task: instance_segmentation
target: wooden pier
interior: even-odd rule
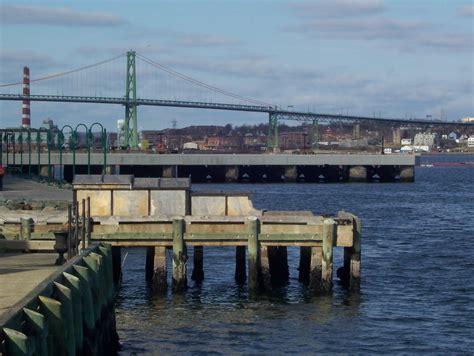
[[[100,175],[96,176],[76,176],[74,184],[74,199],[82,210],[86,205],[81,201],[89,200],[91,220],[87,222],[92,242],[106,242],[112,245],[114,258],[120,262],[120,247],[147,247],[146,275],[156,291],[165,290],[168,284],[168,274],[166,270],[167,249],[172,249],[171,285],[175,291],[185,290],[187,283],[187,248],[194,248],[194,269],[190,277],[195,280],[202,280],[204,276],[204,246],[235,246],[235,277],[240,284],[247,279],[250,293],[271,289],[274,284],[288,280],[287,247],[298,247],[300,251],[299,280],[308,284],[317,293],[331,291],[333,276],[333,249],[339,247],[344,249],[344,262],[337,274],[346,287],[358,289],[360,283],[361,221],[354,215],[344,212],[332,217],[315,216],[310,212],[267,211],[254,209],[248,193],[191,192],[189,179],[137,178],[132,176]],[[28,239],[28,243],[46,243],[54,238],[54,232],[64,229],[65,216],[58,216],[41,221],[33,217],[34,223],[30,231],[24,234]],[[3,223],[0,228],[7,239],[21,238],[21,222],[27,217],[19,216]],[[114,267],[116,277],[121,263],[115,263]]]
[[[55,266],[56,255],[48,253],[10,253],[0,255],[0,279],[2,286],[0,293],[0,354],[11,355],[49,355],[104,354],[105,347],[112,353],[117,349],[118,341],[115,326],[114,297],[112,258],[111,246],[104,244],[94,244],[61,266]]]

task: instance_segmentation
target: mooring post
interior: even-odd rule
[[[248,217],[246,221],[248,234],[248,285],[249,293],[253,293],[259,290],[259,285],[259,243],[258,239],[259,227],[259,221],[257,217],[253,216],[252,217]]]
[[[273,254],[273,261],[275,258],[275,247],[271,246],[266,246],[264,245],[260,247],[260,268],[263,285],[265,291],[271,291],[272,287],[271,280],[270,259]]]
[[[310,264],[311,258],[311,247],[305,246],[301,246],[300,249],[299,273],[299,281],[304,283],[308,283],[309,279]]]
[[[203,261],[203,246],[195,246],[194,249],[194,264],[192,276],[191,279],[197,282],[201,282],[204,278]]]
[[[167,280],[166,257],[166,246],[158,246],[154,248],[154,271],[152,281],[152,290],[158,292],[167,290]]]
[[[323,227],[323,235],[322,256],[321,271],[322,269],[321,278],[321,292],[329,292],[332,288],[333,261],[333,244],[336,232],[336,228],[337,226],[334,220],[330,219],[325,219]]]
[[[235,274],[235,278],[236,282],[240,284],[245,282],[246,278],[246,250],[245,246],[237,246],[236,249],[236,259]]]
[[[184,241],[184,219],[181,217],[173,219],[173,270],[172,283],[174,291],[182,291],[186,289],[187,285],[187,260],[186,247]]]

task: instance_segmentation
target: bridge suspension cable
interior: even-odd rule
[[[136,56],[141,60],[173,76],[174,76],[198,86],[239,100],[251,103],[255,105],[265,106],[268,107],[273,106],[272,104],[257,100],[245,97],[225,90],[203,82],[198,80],[176,71],[164,65],[146,57],[136,52]]]
[[[88,69],[96,67],[113,61],[117,59],[126,55],[127,54],[123,53],[121,54],[113,57],[102,61],[87,65],[71,70],[66,71],[52,74],[30,80],[30,84],[32,82],[37,82],[41,81],[55,78],[82,71]],[[16,82],[12,83],[0,84],[0,87],[8,87],[12,86],[21,85],[24,83],[22,82]]]

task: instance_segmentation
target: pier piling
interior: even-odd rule
[[[257,217],[253,216],[247,218],[245,222],[247,226],[248,236],[248,285],[249,293],[253,293],[259,290],[259,253],[260,255],[258,236],[260,223]]]
[[[201,282],[204,278],[203,261],[203,246],[195,246],[194,249],[194,264],[192,276],[191,279],[197,282]]]
[[[173,270],[172,281],[173,291],[179,292],[185,290],[187,286],[187,260],[186,247],[184,241],[184,219],[181,217],[173,219]]]
[[[237,283],[241,284],[245,282],[246,278],[246,250],[245,246],[237,246],[236,249],[236,258],[235,275],[235,279]]]
[[[166,257],[166,247],[162,246],[154,247],[154,268],[152,282],[152,290],[157,292],[166,291],[167,287],[167,280]]]
[[[322,256],[321,271],[322,269],[321,278],[321,292],[327,292],[331,291],[332,287],[333,263],[333,244],[336,231],[336,226],[334,220],[330,219],[324,220],[323,233]]]
[[[309,281],[310,264],[311,260],[311,247],[305,246],[301,246],[300,249],[299,271],[299,281],[303,283],[308,283]]]
[[[263,287],[265,291],[271,291],[272,289],[271,277],[270,262],[271,257],[274,261],[274,246],[260,246],[260,266],[261,278],[263,283]]]

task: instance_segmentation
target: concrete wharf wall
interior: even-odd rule
[[[191,177],[193,182],[240,182],[244,181],[255,182],[294,182],[299,181],[312,182],[327,181],[325,182],[354,181],[360,182],[376,180],[385,181],[398,181],[413,182],[415,174],[414,167],[417,159],[416,155],[333,154],[307,155],[277,154],[157,154],[135,153],[109,153],[107,157],[107,173],[124,174],[131,174],[144,177]],[[65,180],[71,181],[73,158],[72,153],[64,151],[62,159]],[[103,158],[102,153],[92,153],[90,158],[91,172],[97,174],[102,172]],[[88,156],[84,153],[76,153],[76,173],[84,174],[87,168]],[[41,173],[44,177],[47,173],[48,156],[43,152],[40,157]],[[52,152],[50,158],[51,165],[58,167],[60,163],[59,153]],[[32,171],[37,173],[38,156],[33,152],[31,156]],[[23,172],[26,172],[29,159],[24,153],[23,158]],[[16,153],[15,164],[19,166],[21,157]],[[9,163],[13,163],[13,158],[10,154]],[[3,162],[7,162],[5,152]]]

